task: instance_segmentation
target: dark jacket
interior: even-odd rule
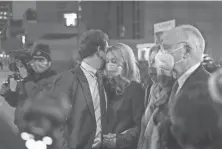
[[[168,104],[169,106],[169,114],[172,118],[172,109],[176,108],[175,106],[177,102],[177,100],[181,98],[180,96],[183,95],[183,92],[189,89],[190,85],[194,83],[194,82],[197,83],[205,84],[207,88],[208,81],[210,74],[204,69],[202,65],[201,65],[189,76],[185,82],[182,87],[172,101],[172,99],[170,99],[170,100]],[[168,149],[176,149],[174,148],[180,149],[176,140],[177,138],[170,133],[170,134],[167,145],[168,145]],[[169,125],[169,130],[171,133],[170,128],[171,130],[171,125]],[[198,90],[201,92],[202,92],[202,90]],[[173,97],[169,97],[171,98]]]
[[[20,136],[13,133],[12,129],[7,123],[5,120],[5,118],[1,116],[0,119],[0,149],[26,149],[25,144],[23,140],[21,140]]]
[[[24,112],[23,107],[26,100],[26,99],[30,98],[30,99],[36,96],[40,93],[52,83],[54,79],[53,76],[57,75],[56,74],[56,72],[52,70],[48,70],[40,76],[37,76],[31,75],[20,82],[18,82],[15,92],[11,91],[7,92],[4,96],[5,100],[7,101],[9,105],[16,108],[15,113],[15,118],[14,122],[20,130],[23,128],[24,124],[23,119],[22,121]]]
[[[115,133],[117,136],[117,145],[116,149],[129,149],[136,148],[140,131],[141,119],[144,112],[144,100],[145,92],[143,88],[142,89],[142,85],[136,82],[131,82],[131,83],[126,89],[122,95],[117,95],[114,91],[113,94],[108,98],[109,100],[108,121],[109,129],[109,133]]]
[[[79,66],[75,68],[62,73],[57,76],[54,83],[53,82],[52,94],[66,93],[69,97],[70,101],[69,101],[72,107],[71,113],[67,119],[65,135],[58,138],[58,146],[59,148],[64,145],[59,143],[63,143],[63,137],[65,137],[67,141],[66,141],[69,149],[91,149],[95,138],[96,130],[96,123],[95,114],[93,106],[93,103],[89,86],[87,79]],[[102,119],[101,117],[102,129],[102,134],[107,134],[107,126],[105,125],[106,121],[106,113],[105,104],[101,107]]]

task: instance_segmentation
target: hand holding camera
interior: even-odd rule
[[[20,79],[19,75],[15,74],[11,74],[13,75],[8,75],[7,79],[5,79],[7,80],[3,82],[0,90],[0,95],[4,95],[8,92],[11,91],[15,92],[16,90],[16,86],[17,88],[18,81],[20,81]]]
[[[0,95],[4,95],[8,92],[10,91],[10,86],[8,84],[4,83],[3,83],[0,90]]]

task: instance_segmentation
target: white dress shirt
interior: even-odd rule
[[[101,134],[102,130],[101,121],[101,116],[100,99],[99,90],[97,78],[95,75],[96,75],[97,70],[88,64],[84,62],[82,62],[80,67],[84,73],[87,79],[89,86],[93,102],[93,103],[95,114],[97,128],[96,129],[96,133],[93,145],[92,147],[96,147],[101,144]]]
[[[178,82],[178,86],[179,84],[176,94],[180,91],[180,90],[184,84],[185,82],[188,78],[200,65],[200,63],[198,63],[196,64],[187,70],[184,74],[179,77]]]

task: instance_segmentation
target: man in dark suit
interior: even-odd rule
[[[54,82],[52,90],[52,94],[56,94],[61,92],[65,93],[69,96],[72,107],[71,113],[67,120],[67,133],[65,133],[67,140],[67,144],[69,149],[91,149],[93,148],[98,149],[102,147],[102,137],[106,132],[107,121],[106,120],[106,111],[107,105],[106,98],[102,81],[100,74],[98,70],[105,68],[105,60],[106,52],[108,45],[108,36],[100,30],[88,30],[83,36],[81,43],[80,54],[82,61],[80,65],[73,69],[64,72],[58,75]]]
[[[220,120],[222,115],[221,112],[221,104],[216,103],[212,100],[208,90],[207,84],[203,82],[198,83],[194,82],[189,84],[180,94],[177,101],[173,107],[170,114],[172,122],[171,129],[172,134],[176,139],[180,146],[184,148],[201,149],[220,149],[222,145],[222,133],[221,124]]]
[[[189,25],[181,25],[170,30],[164,33],[162,37],[161,44],[161,49],[157,55],[155,59],[157,67],[166,70],[173,72],[177,80],[173,86],[168,105],[170,115],[172,108],[178,108],[174,105],[180,100],[180,95],[182,95],[184,91],[188,89],[190,84],[194,83],[203,83],[207,86],[209,75],[209,73],[203,68],[201,64],[205,46],[205,42],[203,37],[197,28],[193,26]],[[175,143],[172,143],[169,148],[176,148],[171,146],[171,145]],[[198,91],[202,92],[201,90]]]

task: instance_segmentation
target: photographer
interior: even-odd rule
[[[15,81],[17,85],[16,84],[16,89],[13,91],[11,86],[12,82],[7,85],[3,85],[1,91],[0,89],[0,93],[5,99],[12,107],[16,107],[15,116],[15,121],[14,121],[18,128],[21,133],[24,129],[25,123],[23,119],[24,111],[24,105],[27,99],[32,99],[35,97],[39,96],[41,92],[42,92],[48,87],[49,87],[53,80],[53,76],[55,76],[56,72],[50,69],[51,67],[51,61],[50,50],[48,45],[41,44],[37,44],[33,49],[32,53],[28,52],[27,51],[24,55],[24,51],[16,52],[18,54],[14,57],[16,60],[16,68],[18,68],[19,72],[20,75],[22,79],[19,81]]]
[[[33,73],[31,68],[28,65],[29,61],[31,60],[31,56],[29,52],[25,51],[17,50],[16,51],[12,51],[10,54],[10,57],[15,60],[9,65],[9,69],[14,73],[11,75],[9,75],[5,83],[3,83],[1,88],[0,93],[5,99],[10,106],[15,107],[16,107],[14,124],[15,123],[19,129],[22,127],[21,119],[23,111],[22,109],[24,102],[27,97],[27,88],[31,88],[29,87],[31,86],[27,87],[26,84],[29,80],[31,80],[32,73]]]
[[[52,62],[51,55],[51,51],[49,45],[43,44],[35,44],[31,52],[32,60],[30,64],[34,72],[34,82],[36,83],[35,90],[36,88],[34,95],[32,96],[36,96],[39,95],[42,91],[48,89],[46,88],[50,88],[50,86],[52,83],[54,79],[54,76],[57,74],[56,71],[52,70],[51,66]]]

